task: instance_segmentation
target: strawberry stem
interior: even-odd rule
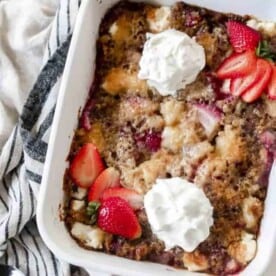
[[[265,40],[261,41],[260,41],[257,48],[256,49],[256,55],[263,58],[273,62],[276,61],[276,53],[271,51],[271,50],[267,41]]]
[[[97,220],[98,212],[99,206],[100,208],[100,203],[95,201],[91,201],[90,203],[89,201],[86,211],[86,213],[89,218],[91,224],[95,224]]]

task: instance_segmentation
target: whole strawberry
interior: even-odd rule
[[[226,23],[228,36],[231,44],[236,52],[240,53],[246,50],[253,49],[255,49],[258,45],[261,39],[261,36],[259,32],[244,24],[240,22],[231,20]]]
[[[110,197],[104,200],[103,200],[98,213],[98,226],[104,231],[115,235],[119,235],[129,239],[135,239],[141,237],[141,227],[136,216],[134,212],[128,203],[123,199],[119,197]]]

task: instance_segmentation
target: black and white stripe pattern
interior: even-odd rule
[[[46,49],[44,60],[44,66],[25,104],[19,121],[1,152],[0,157],[0,263],[16,266],[26,275],[50,276],[71,275],[69,265],[60,261],[49,251],[40,238],[34,218],[36,207],[36,200],[39,189],[51,126],[54,114],[60,79],[63,71],[71,38],[71,34],[80,4],[80,0],[61,0],[53,24],[53,28]],[[77,273],[81,273],[78,269],[74,268]]]

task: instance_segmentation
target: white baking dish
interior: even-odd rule
[[[43,239],[52,252],[60,258],[70,263],[92,270],[122,275],[199,275],[182,270],[178,270],[162,265],[145,262],[137,262],[101,253],[86,250],[78,246],[68,233],[63,222],[59,220],[60,205],[63,201],[63,175],[67,165],[66,160],[70,147],[74,131],[77,125],[79,108],[84,106],[93,77],[95,53],[95,43],[97,36],[99,23],[108,8],[114,4],[117,0],[83,0],[82,6],[79,13],[66,65],[59,94],[45,166],[43,179],[38,202],[37,219],[39,230]],[[252,276],[263,275],[272,257],[273,250],[276,243],[276,184],[276,171],[275,166],[271,176],[265,211],[258,242],[258,252],[256,257],[241,275]],[[263,19],[276,20],[276,7],[275,0],[243,0],[239,1],[227,0],[220,1],[214,0],[188,0],[188,2],[222,11],[253,14]],[[151,2],[163,5],[171,5],[176,1],[170,0],[157,0]]]

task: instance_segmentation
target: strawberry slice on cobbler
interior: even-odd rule
[[[198,115],[199,120],[205,131],[208,137],[212,137],[213,136],[215,131],[218,127],[222,117],[222,113],[221,110],[214,105],[201,103],[194,104],[195,109],[196,108]]]
[[[257,58],[254,51],[249,50],[245,52],[237,54],[235,53],[230,56],[230,57],[226,58],[220,66],[217,71],[217,77],[221,79],[235,78],[239,77],[243,77],[251,73],[255,69],[256,65]]]
[[[231,93],[235,96],[239,96],[243,94],[243,93],[247,94],[246,90],[251,90],[252,87],[253,91],[254,92],[251,92],[252,95],[249,99],[247,95],[246,97],[247,101],[252,101],[260,96],[268,83],[271,71],[271,67],[270,65],[266,60],[262,59],[258,59],[257,61],[255,70],[250,74],[244,77],[240,78],[236,78],[231,80],[230,89]],[[258,88],[257,87],[258,83],[264,78],[263,84]]]
[[[267,86],[269,82],[272,70],[270,63],[264,59],[258,59],[257,63],[256,72],[256,77],[251,86],[242,94],[242,98],[244,101],[249,103],[254,101],[259,98]]]
[[[103,171],[105,167],[97,148],[93,143],[88,143],[81,147],[81,148],[77,153],[72,161],[69,169],[70,175],[75,184],[83,188],[89,188],[98,175]]]
[[[118,187],[120,184],[120,175],[118,171],[114,168],[110,167],[106,169],[99,175],[91,186],[88,195],[88,201],[99,201],[105,189],[113,187]]]
[[[268,95],[270,99],[275,100],[276,100],[276,65],[274,65],[276,64],[272,65],[272,71],[271,78],[268,85],[267,92]]]
[[[143,196],[138,193],[135,191],[134,190],[122,187],[117,187],[113,188],[110,188],[105,190],[102,195],[102,199],[103,201],[111,197],[119,197],[127,201],[131,207],[135,210],[140,209],[143,207]]]

